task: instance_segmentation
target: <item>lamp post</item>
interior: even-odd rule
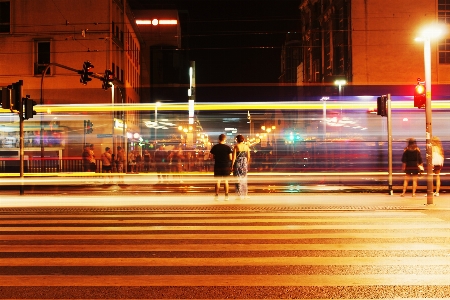
[[[339,80],[335,80],[335,85],[338,85],[339,89],[339,96],[342,96],[342,87],[344,84],[345,86],[347,82],[345,81],[347,80],[342,80],[343,79]]]
[[[162,104],[159,101],[155,103],[155,122],[154,133],[155,137],[154,138],[155,148],[156,150],[157,138],[157,129],[158,125],[157,121],[157,117],[158,107]]]
[[[443,31],[441,27],[436,25],[425,28],[422,32],[420,36],[415,41],[423,41],[424,45],[424,62],[425,76],[426,98],[425,110],[426,118],[426,150],[427,172],[427,204],[433,204],[433,177],[432,154],[432,147],[431,143],[432,133],[432,118],[431,95],[431,39],[437,38],[441,35]]]

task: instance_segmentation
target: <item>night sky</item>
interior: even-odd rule
[[[183,39],[183,51],[187,51],[189,59],[196,61],[196,84],[257,83],[277,83],[281,71],[280,54],[287,32],[298,32],[300,28],[299,15],[299,0],[273,0],[267,1],[259,0],[128,0],[132,9],[179,9]]]

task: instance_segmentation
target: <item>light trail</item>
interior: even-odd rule
[[[225,104],[211,103],[195,103],[195,110],[202,111],[228,111],[251,110],[319,110],[323,109],[323,102],[318,101],[312,102],[279,102],[263,103],[259,102],[253,103],[229,102]],[[147,104],[85,104],[55,105],[39,105],[35,106],[36,112],[41,113],[70,112],[101,112],[124,111],[154,111],[157,105],[153,103]],[[329,100],[326,104],[327,109],[363,110],[368,111],[373,110],[377,106],[375,101],[335,101]],[[185,103],[166,103],[158,107],[158,111],[188,111],[188,102]],[[413,106],[413,101],[392,101],[392,109],[418,109]],[[450,109],[450,101],[437,101],[433,103],[433,109]],[[8,110],[0,109],[0,113],[12,113]]]

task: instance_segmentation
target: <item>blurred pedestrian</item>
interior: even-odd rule
[[[135,150],[135,159],[136,161],[135,172],[138,173],[142,171],[143,162],[142,159],[142,155],[141,155],[139,150]]]
[[[155,150],[154,157],[155,165],[158,178],[158,182],[163,182],[165,177],[166,177],[165,172],[167,172],[168,159],[168,155],[163,146],[161,144],[157,150]]]
[[[94,146],[95,145],[91,144],[89,145],[90,157],[90,171],[92,172],[96,172],[97,168],[95,157]]]
[[[122,173],[124,172],[125,157],[125,153],[123,148],[121,146],[117,146],[116,163],[117,169],[117,173],[121,174]],[[119,175],[119,178],[118,183],[124,183],[124,179],[123,176]]]
[[[213,146],[210,151],[210,154],[212,154],[215,161],[214,164],[214,177],[216,178],[215,191],[215,200],[218,200],[221,180],[224,180],[225,200],[230,200],[228,195],[229,191],[229,187],[228,178],[231,172],[231,168],[232,150],[230,146],[226,145],[226,134],[220,134],[219,139],[219,143]]]
[[[117,172],[119,173],[123,173],[124,169],[125,158],[125,154],[123,149],[121,146],[117,146],[116,164],[117,168]]]
[[[439,138],[433,136],[431,140],[432,148],[432,157],[433,171],[436,177],[435,182],[436,180],[436,191],[434,192],[434,196],[438,197],[441,184],[440,176],[440,172],[442,169],[444,162],[444,151],[442,145],[442,144]]]
[[[111,173],[112,171],[112,156],[110,147],[106,147],[104,152],[101,157],[102,165],[102,173]],[[109,178],[109,182],[106,183],[112,183],[112,176],[108,176]]]
[[[418,174],[423,171],[423,163],[420,150],[417,146],[416,140],[413,138],[409,138],[407,146],[404,150],[402,157],[402,169],[405,173],[405,176],[403,186],[403,191],[401,195],[403,198],[407,189],[410,177],[412,177],[412,197],[415,197],[416,190],[417,188],[417,184]]]
[[[136,161],[135,154],[134,150],[130,150],[128,154],[128,167],[129,165],[128,171],[132,173],[134,173],[136,169]]]
[[[242,135],[236,135],[236,143],[233,148],[232,160],[233,174],[236,177],[237,181],[235,185],[236,189],[237,197],[241,200],[248,199],[248,187],[247,176],[250,159],[250,150],[247,144],[244,143],[245,139]]]
[[[82,153],[83,167],[83,171],[86,172],[90,172],[91,168],[90,169],[91,155],[90,148],[88,144],[86,144]]]
[[[173,176],[173,180],[177,180],[177,177],[180,182],[183,182],[181,176],[183,170],[185,158],[181,145],[177,145],[170,153],[168,156],[169,161],[171,162],[172,170],[170,170],[174,172]]]
[[[151,160],[151,156],[148,150],[144,150],[144,153],[143,158],[144,162],[143,171],[145,172],[149,172],[150,168]]]

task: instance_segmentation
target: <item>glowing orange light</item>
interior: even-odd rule
[[[426,88],[422,85],[417,85],[416,88],[416,92],[419,94],[423,94],[425,89]]]

